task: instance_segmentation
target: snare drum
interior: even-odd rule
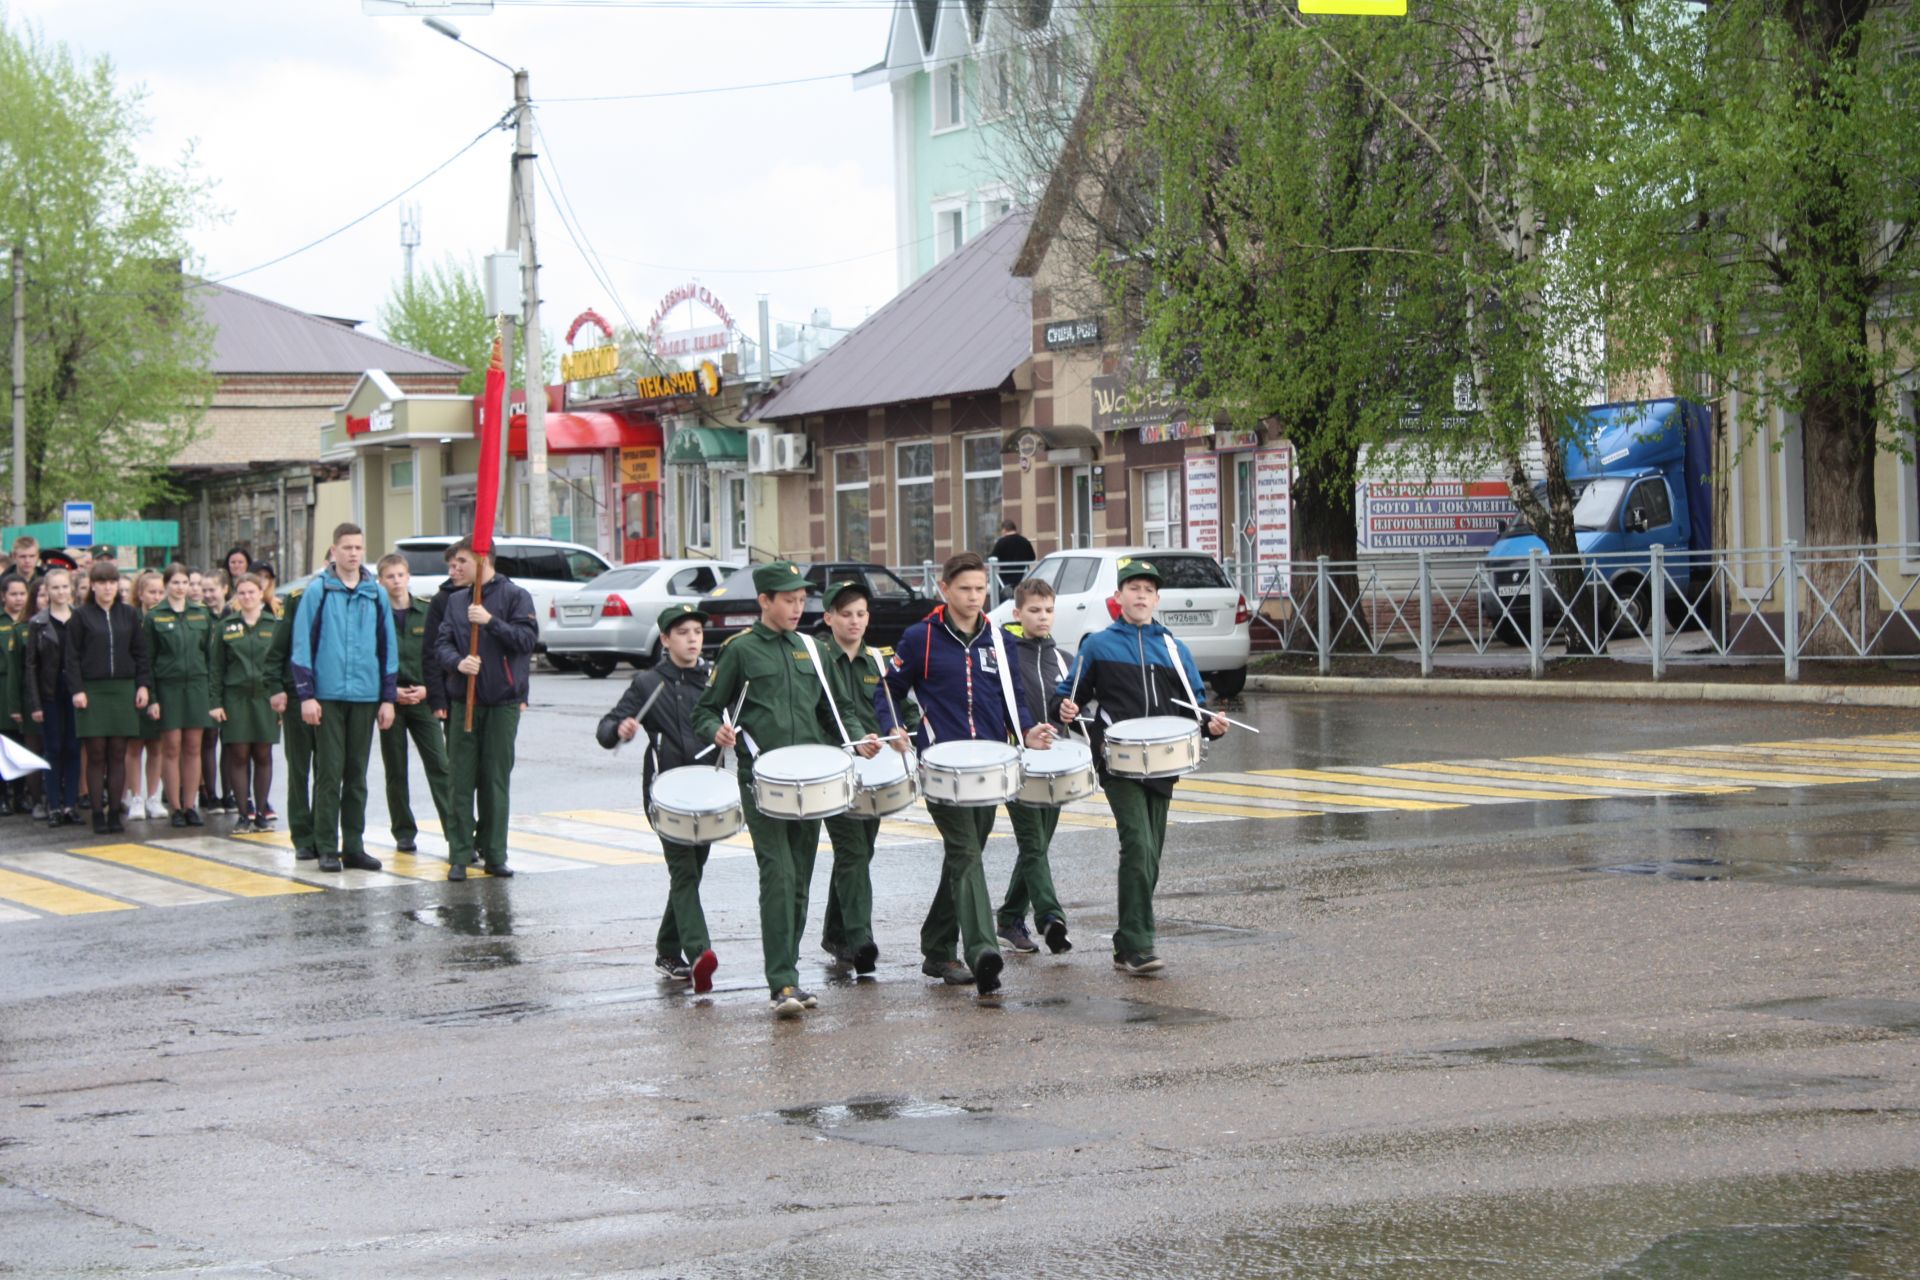
[[[647,813],[656,835],[688,846],[711,843],[737,834],[744,826],[744,815],[736,777],[724,769],[694,764],[665,771],[655,777]]]
[[[1015,802],[1025,806],[1059,808],[1092,795],[1099,788],[1091,748],[1079,741],[1063,737],[1044,750],[1027,749],[1022,752],[1023,782]]]
[[[1203,758],[1201,727],[1196,720],[1176,716],[1135,717],[1117,722],[1106,729],[1104,740],[1105,763],[1109,773],[1128,778],[1162,778],[1183,775],[1199,768]]]
[[[753,762],[752,788],[755,806],[764,814],[783,819],[809,821],[836,816],[849,810],[854,800],[856,776],[852,759],[840,748],[821,745],[798,745],[766,751]]]
[[[855,758],[856,786],[851,812],[862,817],[877,818],[895,813],[911,805],[918,795],[917,777],[907,769],[906,756],[888,746],[872,759]]]
[[[921,753],[920,788],[928,801],[962,807],[994,807],[1011,801],[1020,791],[1022,775],[1020,751],[1007,743],[978,740],[959,740],[934,744]]]

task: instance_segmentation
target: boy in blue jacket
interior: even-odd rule
[[[988,593],[987,569],[980,555],[967,551],[950,558],[942,569],[941,590],[946,603],[905,632],[873,703],[883,738],[896,729],[894,709],[915,693],[923,713],[921,744],[971,739],[1006,742],[1018,733],[1028,746],[1042,750],[1052,742],[1052,727],[1037,721],[1017,694],[1006,694],[1014,679],[1011,650],[983,612]],[[921,932],[922,972],[952,985],[972,983],[983,997],[999,989],[1004,960],[996,946],[994,912],[982,865],[982,851],[992,830],[997,808],[953,806],[929,800],[927,808],[944,841],[945,853],[940,884]],[[965,943],[965,963],[953,955],[956,931]],[[905,741],[895,737],[894,748],[905,751]]]
[[[356,524],[341,523],[333,533],[331,566],[313,580],[300,598],[293,625],[289,668],[303,723],[314,730],[313,838],[320,871],[379,870],[382,864],[366,852],[363,843],[367,795],[366,778],[374,729],[387,730],[394,721],[398,666],[397,640],[386,596],[371,576],[364,574],[365,536]]]
[[[1091,711],[1094,753],[1121,842],[1118,881],[1119,922],[1114,935],[1114,967],[1135,977],[1157,972],[1164,966],[1155,951],[1153,897],[1158,877],[1174,778],[1139,779],[1116,776],[1105,770],[1102,742],[1106,728],[1123,720],[1143,717],[1203,715],[1202,731],[1213,740],[1225,735],[1229,726],[1223,715],[1192,712],[1173,703],[1176,698],[1205,707],[1201,676],[1187,647],[1153,618],[1159,602],[1160,573],[1149,560],[1125,557],[1118,562],[1120,615],[1109,627],[1085,639],[1073,669],[1055,688],[1061,722],[1073,723],[1084,706]]]

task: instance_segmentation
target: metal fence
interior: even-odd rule
[[[1781,664],[1786,680],[1799,680],[1804,663],[1839,660],[1920,661],[1920,544],[1804,548],[1790,541],[1783,546],[1723,552],[1670,552],[1658,545],[1645,552],[1559,557],[1536,552],[1525,561],[1490,562],[1483,554],[1429,553],[1348,561],[1224,561],[1227,573],[1254,605],[1255,648],[1314,657],[1321,674],[1331,674],[1341,658],[1386,656],[1404,659],[1428,676],[1436,665],[1524,665],[1538,679],[1549,659],[1607,657],[1649,665],[1653,680],[1665,679],[1671,667],[1714,663]],[[989,561],[992,600],[997,605],[1027,567]],[[895,568],[900,576],[933,594],[939,569],[931,564]]]

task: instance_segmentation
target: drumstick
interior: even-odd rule
[[[750,681],[744,681],[740,694],[733,707],[729,710],[723,710],[722,721],[725,726],[731,728],[741,708],[743,707]],[[695,755],[694,760],[702,759],[716,749],[718,743],[710,745]]]
[[[1175,705],[1185,707],[1202,715],[1220,715],[1218,712],[1207,712],[1205,708],[1198,707],[1181,699],[1170,698],[1169,701]],[[1258,735],[1263,731],[1249,724],[1221,715],[1222,719],[1233,725],[1254,733]]]
[[[641,726],[641,731],[644,732],[644,718],[664,690],[665,685],[664,680],[657,684],[653,692],[645,701],[637,714],[633,717]],[[614,746],[614,754],[617,755],[625,743],[621,741]]]

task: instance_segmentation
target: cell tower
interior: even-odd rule
[[[421,242],[421,221],[419,204],[403,204],[400,208],[400,243],[403,250],[405,280],[410,289],[413,281],[414,252]]]

